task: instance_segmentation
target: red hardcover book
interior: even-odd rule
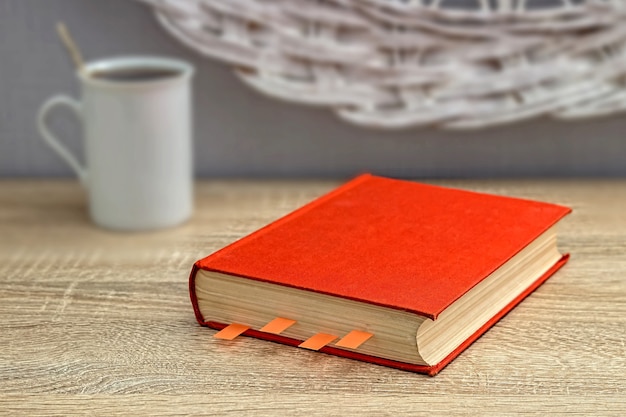
[[[564,206],[377,177],[366,173],[299,209],[195,263],[190,276],[190,295],[199,324],[222,330],[215,336],[228,339],[240,334],[407,370],[434,375],[564,264],[568,257],[559,253],[556,244],[556,223],[571,210]]]

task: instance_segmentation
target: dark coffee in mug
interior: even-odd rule
[[[132,82],[153,81],[175,77],[181,74],[179,71],[168,69],[141,67],[135,68],[119,68],[115,69],[94,71],[91,75],[93,78],[98,79],[117,82]]]

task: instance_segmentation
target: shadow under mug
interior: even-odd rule
[[[120,230],[147,230],[173,226],[191,217],[193,205],[192,126],[190,82],[194,71],[190,64],[171,58],[131,56],[104,59],[89,63],[77,75],[81,83],[82,101],[62,95],[52,96],[41,107],[38,116],[38,129],[43,139],[73,169],[88,192],[90,216],[98,226]],[[46,124],[47,113],[55,107],[67,107],[83,122],[85,161],[84,165],[50,132]]]

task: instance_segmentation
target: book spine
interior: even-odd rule
[[[196,275],[199,269],[196,262],[193,266],[190,273],[189,282],[189,290],[190,298],[193,308],[194,312],[197,322],[201,325],[206,325],[203,317],[200,311],[196,293],[195,288],[195,281]]]

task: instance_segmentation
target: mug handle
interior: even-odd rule
[[[83,115],[81,103],[69,97],[62,95],[58,95],[50,98],[42,105],[39,111],[37,121],[38,129],[45,142],[55,151],[59,154],[59,156],[67,162],[77,175],[79,180],[83,186],[87,185],[87,169],[79,163],[75,156],[71,154],[68,150],[50,131],[46,123],[46,117],[50,110],[57,106],[64,106],[72,110],[79,119],[83,122]]]

